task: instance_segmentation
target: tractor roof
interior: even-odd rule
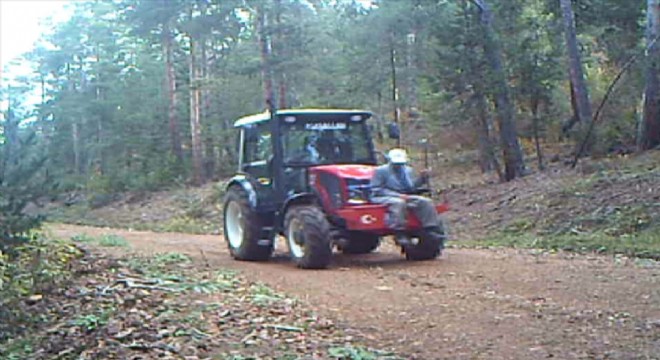
[[[286,109],[282,110],[278,110],[276,115],[294,115],[292,116],[301,115],[309,116],[320,115],[362,115],[367,119],[372,116],[371,112],[364,110],[331,109]],[[262,113],[242,117],[235,121],[234,127],[240,127],[270,120],[270,112],[267,111]]]

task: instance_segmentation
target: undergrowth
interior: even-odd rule
[[[43,321],[43,317],[29,310],[30,304],[38,302],[47,294],[55,290],[70,280],[72,276],[70,265],[73,261],[83,255],[81,250],[68,242],[47,240],[42,233],[34,233],[26,243],[12,249],[12,254],[4,254],[0,251],[0,343],[16,334],[29,330],[33,326]]]
[[[507,224],[494,234],[475,241],[463,242],[463,246],[497,246],[571,251],[582,253],[619,254],[634,257],[660,260],[660,169],[657,165],[659,156],[652,154],[633,161],[595,163],[592,167],[593,172],[578,179],[555,191],[546,191],[547,203],[539,202],[540,210],[532,214],[524,214]]]

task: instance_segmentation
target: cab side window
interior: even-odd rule
[[[271,159],[272,151],[272,139],[267,124],[255,124],[257,125],[246,126],[244,130],[245,131],[244,160],[243,164],[244,168],[265,165]]]

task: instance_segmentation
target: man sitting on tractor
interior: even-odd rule
[[[407,165],[408,157],[404,149],[395,148],[388,152],[388,164],[377,167],[371,180],[371,199],[373,203],[388,204],[388,224],[395,232],[395,238],[397,243],[402,246],[410,245],[410,239],[405,231],[407,222],[406,214],[408,208],[419,219],[425,231],[434,232],[441,229],[442,224],[432,200],[424,196],[416,195],[420,186],[428,183],[428,170],[420,171],[420,176],[415,178],[413,168]]]

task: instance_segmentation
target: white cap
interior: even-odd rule
[[[397,164],[403,164],[407,163],[408,159],[406,151],[404,149],[396,148],[394,149],[393,149],[388,152],[388,156],[390,163]]]

